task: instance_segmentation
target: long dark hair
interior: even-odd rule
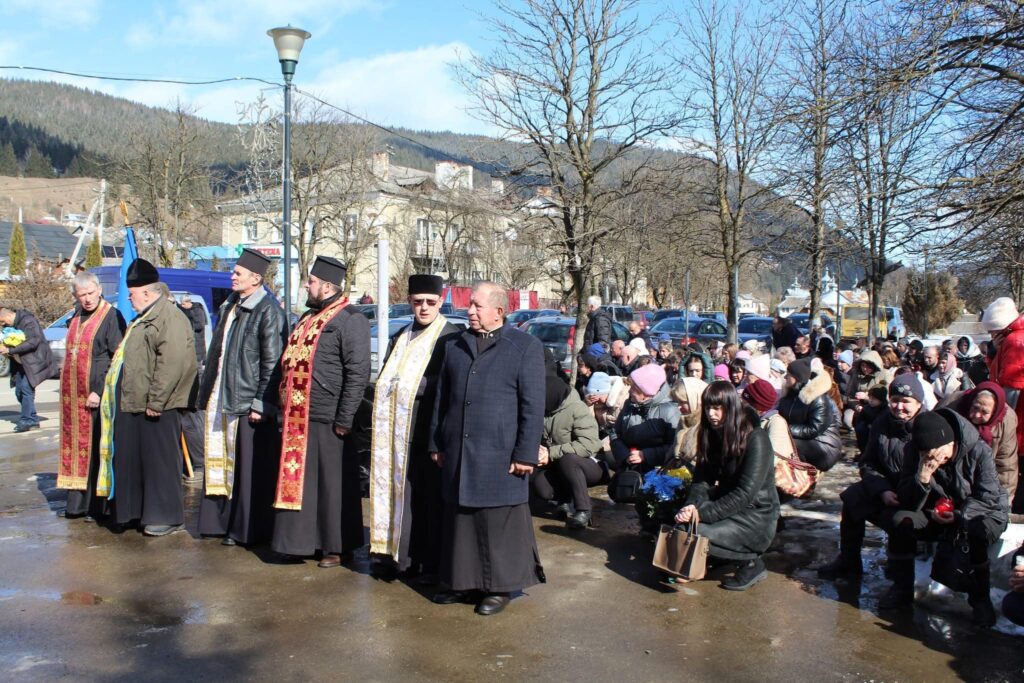
[[[719,380],[710,384],[705,390],[702,397],[702,410],[699,435],[699,458],[706,459],[717,453],[721,463],[740,461],[745,453],[748,439],[756,425],[750,411],[744,404],[734,386],[729,381]],[[707,413],[710,406],[719,406],[724,408],[724,416],[720,429],[715,429],[708,420]]]

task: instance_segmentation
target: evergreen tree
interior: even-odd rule
[[[925,311],[927,310],[928,329],[929,333],[945,328],[959,317],[963,310],[963,301],[957,296],[957,280],[947,272],[937,273],[923,273],[915,271],[909,275],[902,303],[903,316],[908,329],[922,335],[925,331]]]
[[[13,147],[9,141],[0,148],[0,175],[15,177],[19,175],[20,169],[17,157]]]
[[[55,177],[52,161],[48,157],[33,146],[28,151],[26,156],[24,172],[25,177],[50,178]]]
[[[102,249],[99,240],[98,235],[94,235],[94,237],[88,248],[85,260],[85,267],[89,269],[101,266],[102,264]]]
[[[12,276],[24,276],[26,269],[27,253],[24,232],[21,223],[15,223],[11,235],[9,245],[9,274]]]

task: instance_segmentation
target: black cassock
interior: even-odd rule
[[[311,421],[309,425],[301,510],[275,510],[272,549],[279,553],[296,556],[311,556],[319,549],[323,554],[338,554],[355,550],[364,545],[358,455],[353,448],[345,448],[346,439],[336,436],[333,424]]]
[[[272,507],[276,482],[280,436],[274,419],[252,424],[245,415],[238,417],[235,447],[234,478],[231,497],[221,496],[204,496],[199,505],[198,531],[201,535],[226,536],[242,544],[249,545],[259,544],[270,539],[273,526]]]

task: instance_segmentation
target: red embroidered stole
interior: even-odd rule
[[[92,359],[92,348],[96,333],[112,307],[102,298],[99,305],[83,325],[81,315],[74,315],[69,322],[66,338],[66,354],[60,380],[60,413],[61,417],[60,456],[57,486],[64,489],[87,490],[92,446],[92,411],[86,405],[90,390],[89,384]]]
[[[338,312],[348,304],[348,298],[342,298],[323,310],[300,321],[290,336],[282,358],[282,378],[280,391],[283,407],[282,449],[274,508],[296,510],[302,509],[302,501],[309,426],[309,411],[308,400],[310,396],[314,359],[320,335],[323,329]]]

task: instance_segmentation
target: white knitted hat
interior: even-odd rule
[[[1005,329],[1016,320],[1020,315],[1014,302],[1010,297],[1000,297],[991,303],[985,310],[982,319],[982,324],[985,330],[990,333],[1000,331]]]

